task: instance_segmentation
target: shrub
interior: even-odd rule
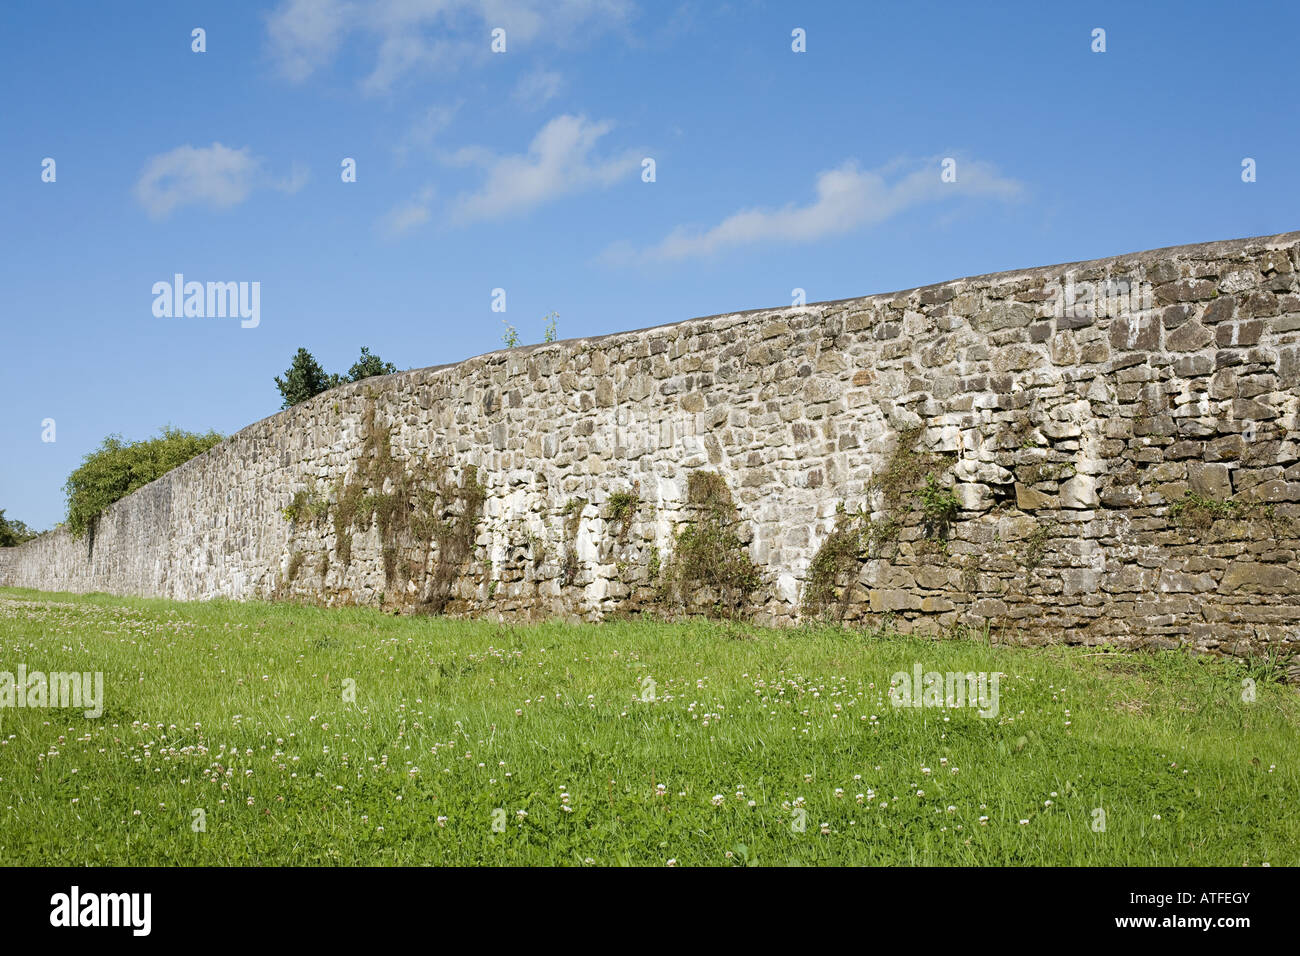
[[[156,438],[127,443],[118,435],[109,435],[96,450],[86,455],[81,464],[69,477],[64,487],[68,508],[67,527],[74,537],[81,537],[92,527],[96,518],[110,505],[219,443],[225,437],[213,431],[203,434],[192,433],[166,426]]]
[[[39,533],[31,529],[19,520],[5,518],[4,509],[0,509],[0,547],[12,547],[37,537]]]

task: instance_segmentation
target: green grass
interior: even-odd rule
[[[677,864],[1295,865],[1299,851],[1300,694],[1262,678],[1253,704],[1241,700],[1250,665],[1171,652],[1122,654],[1075,648],[1014,648],[971,639],[938,641],[831,628],[778,631],[706,622],[512,625],[264,603],[186,603],[0,589],[0,669],[103,671],[107,702],[97,720],[68,709],[0,709],[0,860],[9,865],[138,864]],[[886,696],[890,675],[918,662],[930,671],[1002,671],[998,718],[982,720],[973,709],[894,710]],[[206,832],[192,832],[195,808],[206,812]],[[1095,808],[1106,811],[1106,831],[1093,831]],[[344,701],[344,680],[355,681],[356,703]],[[797,833],[795,808],[806,810],[806,830]]]

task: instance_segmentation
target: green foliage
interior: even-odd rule
[[[835,616],[842,619],[846,611],[854,577],[870,549],[872,524],[871,519],[861,511],[850,511],[839,505],[835,529],[823,543],[809,565],[803,597],[804,608],[811,614],[821,615],[831,610],[837,611]]]
[[[4,509],[0,509],[0,547],[11,547],[21,544],[38,536],[39,532],[33,530],[18,519],[6,519]]]
[[[283,514],[286,520],[295,525],[322,521],[327,516],[330,506],[328,499],[318,493],[314,479],[309,481],[307,488],[295,492],[290,504],[284,509]]]
[[[880,516],[874,518],[865,506],[852,511],[841,504],[838,508],[835,528],[810,562],[803,595],[804,609],[816,616],[843,619],[847,612],[853,584],[863,561],[885,557],[890,547],[896,543],[908,513],[918,506],[922,517],[923,533],[927,540],[945,542],[951,523],[959,513],[959,503],[954,492],[940,484],[937,473],[951,464],[951,457],[917,450],[921,429],[916,427],[899,432],[894,450],[881,472],[868,484],[868,491],[878,496]]]
[[[545,323],[544,331],[543,342],[548,343],[555,342],[557,338],[556,322],[559,316],[558,312],[553,311],[543,318]]]
[[[677,534],[669,563],[663,570],[664,595],[684,607],[696,606],[703,595],[712,596],[712,601],[706,609],[718,617],[735,617],[742,613],[751,593],[761,585],[761,577],[738,533],[739,516],[724,478],[719,473],[696,471],[688,479],[687,502],[695,511],[698,519],[686,523]]]
[[[351,382],[356,382],[367,378],[397,373],[397,367],[392,363],[383,361],[379,356],[371,354],[368,347],[362,346],[359,359],[349,368],[347,376],[336,373],[328,374],[307,349],[299,348],[284,378],[276,377],[274,381],[283,398],[282,408],[288,408],[301,403],[327,390]]]
[[[81,464],[69,477],[64,487],[68,508],[67,527],[74,537],[83,536],[106,507],[223,441],[224,436],[212,431],[204,434],[192,433],[166,426],[156,438],[127,443],[118,435],[108,436],[96,450],[85,456]]]
[[[1020,562],[1027,571],[1032,571],[1039,566],[1046,552],[1048,543],[1053,534],[1057,531],[1057,523],[1050,521],[1039,523],[1031,534],[1026,537],[1024,545],[1019,554]]]
[[[283,398],[282,408],[288,408],[301,403],[325,391],[335,384],[308,350],[300,347],[297,351],[283,378],[276,376],[274,381]]]
[[[1181,499],[1171,504],[1168,513],[1175,525],[1194,536],[1208,532],[1218,520],[1261,522],[1268,532],[1268,536],[1275,540],[1295,537],[1298,531],[1296,521],[1288,516],[1279,515],[1273,505],[1264,502],[1232,499],[1225,500],[1212,498],[1195,492],[1189,492]]]
[[[1181,527],[1203,530],[1209,529],[1215,520],[1246,517],[1253,509],[1253,504],[1231,500],[1220,500],[1189,491],[1182,499],[1170,504],[1169,514]]]
[[[930,474],[926,479],[926,483],[917,493],[924,517],[924,533],[927,538],[942,540],[946,539],[949,527],[959,512],[959,502],[954,492],[949,488],[942,487],[934,475]]]
[[[393,374],[397,372],[396,366],[390,362],[385,362],[379,357],[370,353],[368,348],[363,346],[359,358],[349,369],[348,375],[350,381],[355,382],[371,377]]]
[[[610,495],[607,506],[609,520],[616,522],[626,522],[635,512],[639,503],[639,495],[633,491],[617,492]]]
[[[373,400],[367,406],[364,419],[364,438],[357,474],[350,479],[339,478],[335,485],[333,505],[328,505],[333,523],[335,552],[346,569],[352,559],[353,527],[364,532],[377,525],[386,584],[393,588],[415,582],[423,609],[441,612],[450,600],[453,581],[472,555],[476,528],[488,490],[479,479],[476,465],[465,465],[459,484],[446,464],[397,459],[393,454],[390,431],[378,421]],[[427,567],[436,545],[437,555],[430,581]]]
[[[918,450],[917,446],[922,430],[919,426],[899,431],[894,451],[880,474],[873,477],[869,489],[880,493],[883,499],[885,512],[892,510],[901,504],[909,493],[913,492],[926,476],[945,461],[942,456]]]
[[[502,336],[502,340],[506,348],[514,348],[518,346],[519,342],[519,335],[516,328],[508,323],[503,318],[502,322],[505,326],[505,331]]]
[[[581,523],[581,513],[588,503],[586,498],[575,497],[568,500],[563,510],[564,519],[564,547],[561,557],[561,586],[569,586],[575,583],[580,572],[580,564],[577,556],[576,539]]]

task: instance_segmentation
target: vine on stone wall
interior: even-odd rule
[[[886,558],[896,550],[900,531],[917,512],[925,542],[942,549],[953,521],[959,513],[959,503],[953,491],[940,483],[940,476],[955,464],[955,457],[921,450],[918,446],[923,429],[918,426],[899,431],[893,451],[882,470],[867,485],[868,494],[875,497],[877,506],[874,514],[864,507],[850,509],[843,503],[838,504],[835,527],[810,562],[803,595],[804,610],[814,615],[843,621],[849,609],[854,585],[865,560]]]
[[[409,599],[413,582],[414,603],[437,613],[450,602],[453,583],[472,557],[476,530],[486,496],[475,465],[464,466],[458,479],[448,461],[428,458],[401,460],[393,454],[390,430],[377,421],[374,399],[369,400],[363,419],[363,443],[356,473],[336,480],[332,500],[319,496],[311,479],[305,489],[297,492],[283,514],[296,528],[332,521],[335,553],[345,569],[350,566],[355,533],[377,529],[386,588],[405,604]],[[290,583],[301,566],[300,551],[291,559]],[[327,567],[328,555],[322,555],[322,575]]]
[[[728,618],[743,616],[751,594],[762,584],[759,569],[754,565],[740,536],[740,519],[731,494],[722,475],[698,470],[688,478],[687,505],[693,516],[677,533],[672,554],[662,570],[661,584],[665,598],[688,609]]]

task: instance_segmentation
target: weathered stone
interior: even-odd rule
[[[1159,587],[1161,592],[1187,592],[1198,593],[1213,590],[1216,585],[1214,576],[1208,573],[1194,574],[1166,571],[1161,575]]]
[[[1054,505],[1056,501],[1055,497],[1036,490],[1016,481],[1015,487],[1017,507],[1024,511],[1034,511]]]
[[[1204,348],[1215,340],[1215,335],[1203,325],[1196,322],[1188,322],[1166,336],[1166,347],[1170,350],[1176,352],[1188,352],[1197,351]]]
[[[1155,314],[1144,313],[1124,315],[1111,320],[1109,340],[1111,347],[1116,349],[1149,352],[1155,350],[1159,347],[1161,324]]]
[[[1224,593],[1272,594],[1277,593],[1293,596],[1300,592],[1300,573],[1284,565],[1268,564],[1246,561],[1233,562],[1225,572],[1219,586],[1219,592]]]
[[[869,601],[872,612],[877,613],[895,612],[906,610],[918,610],[922,608],[922,599],[911,591],[903,589],[884,590],[880,589],[874,589],[869,592]]]
[[[1222,323],[1216,326],[1214,338],[1217,346],[1221,348],[1252,346],[1258,344],[1265,327],[1264,322],[1260,320],[1241,320]]]
[[[1232,488],[1228,466],[1218,463],[1191,462],[1188,466],[1188,482],[1190,490],[1203,497],[1219,500],[1226,500],[1232,496]]]
[[[1096,489],[1096,480],[1092,475],[1077,474],[1060,485],[1060,503],[1063,508],[1080,509],[1089,509],[1094,508],[1099,504],[1099,500]]]

